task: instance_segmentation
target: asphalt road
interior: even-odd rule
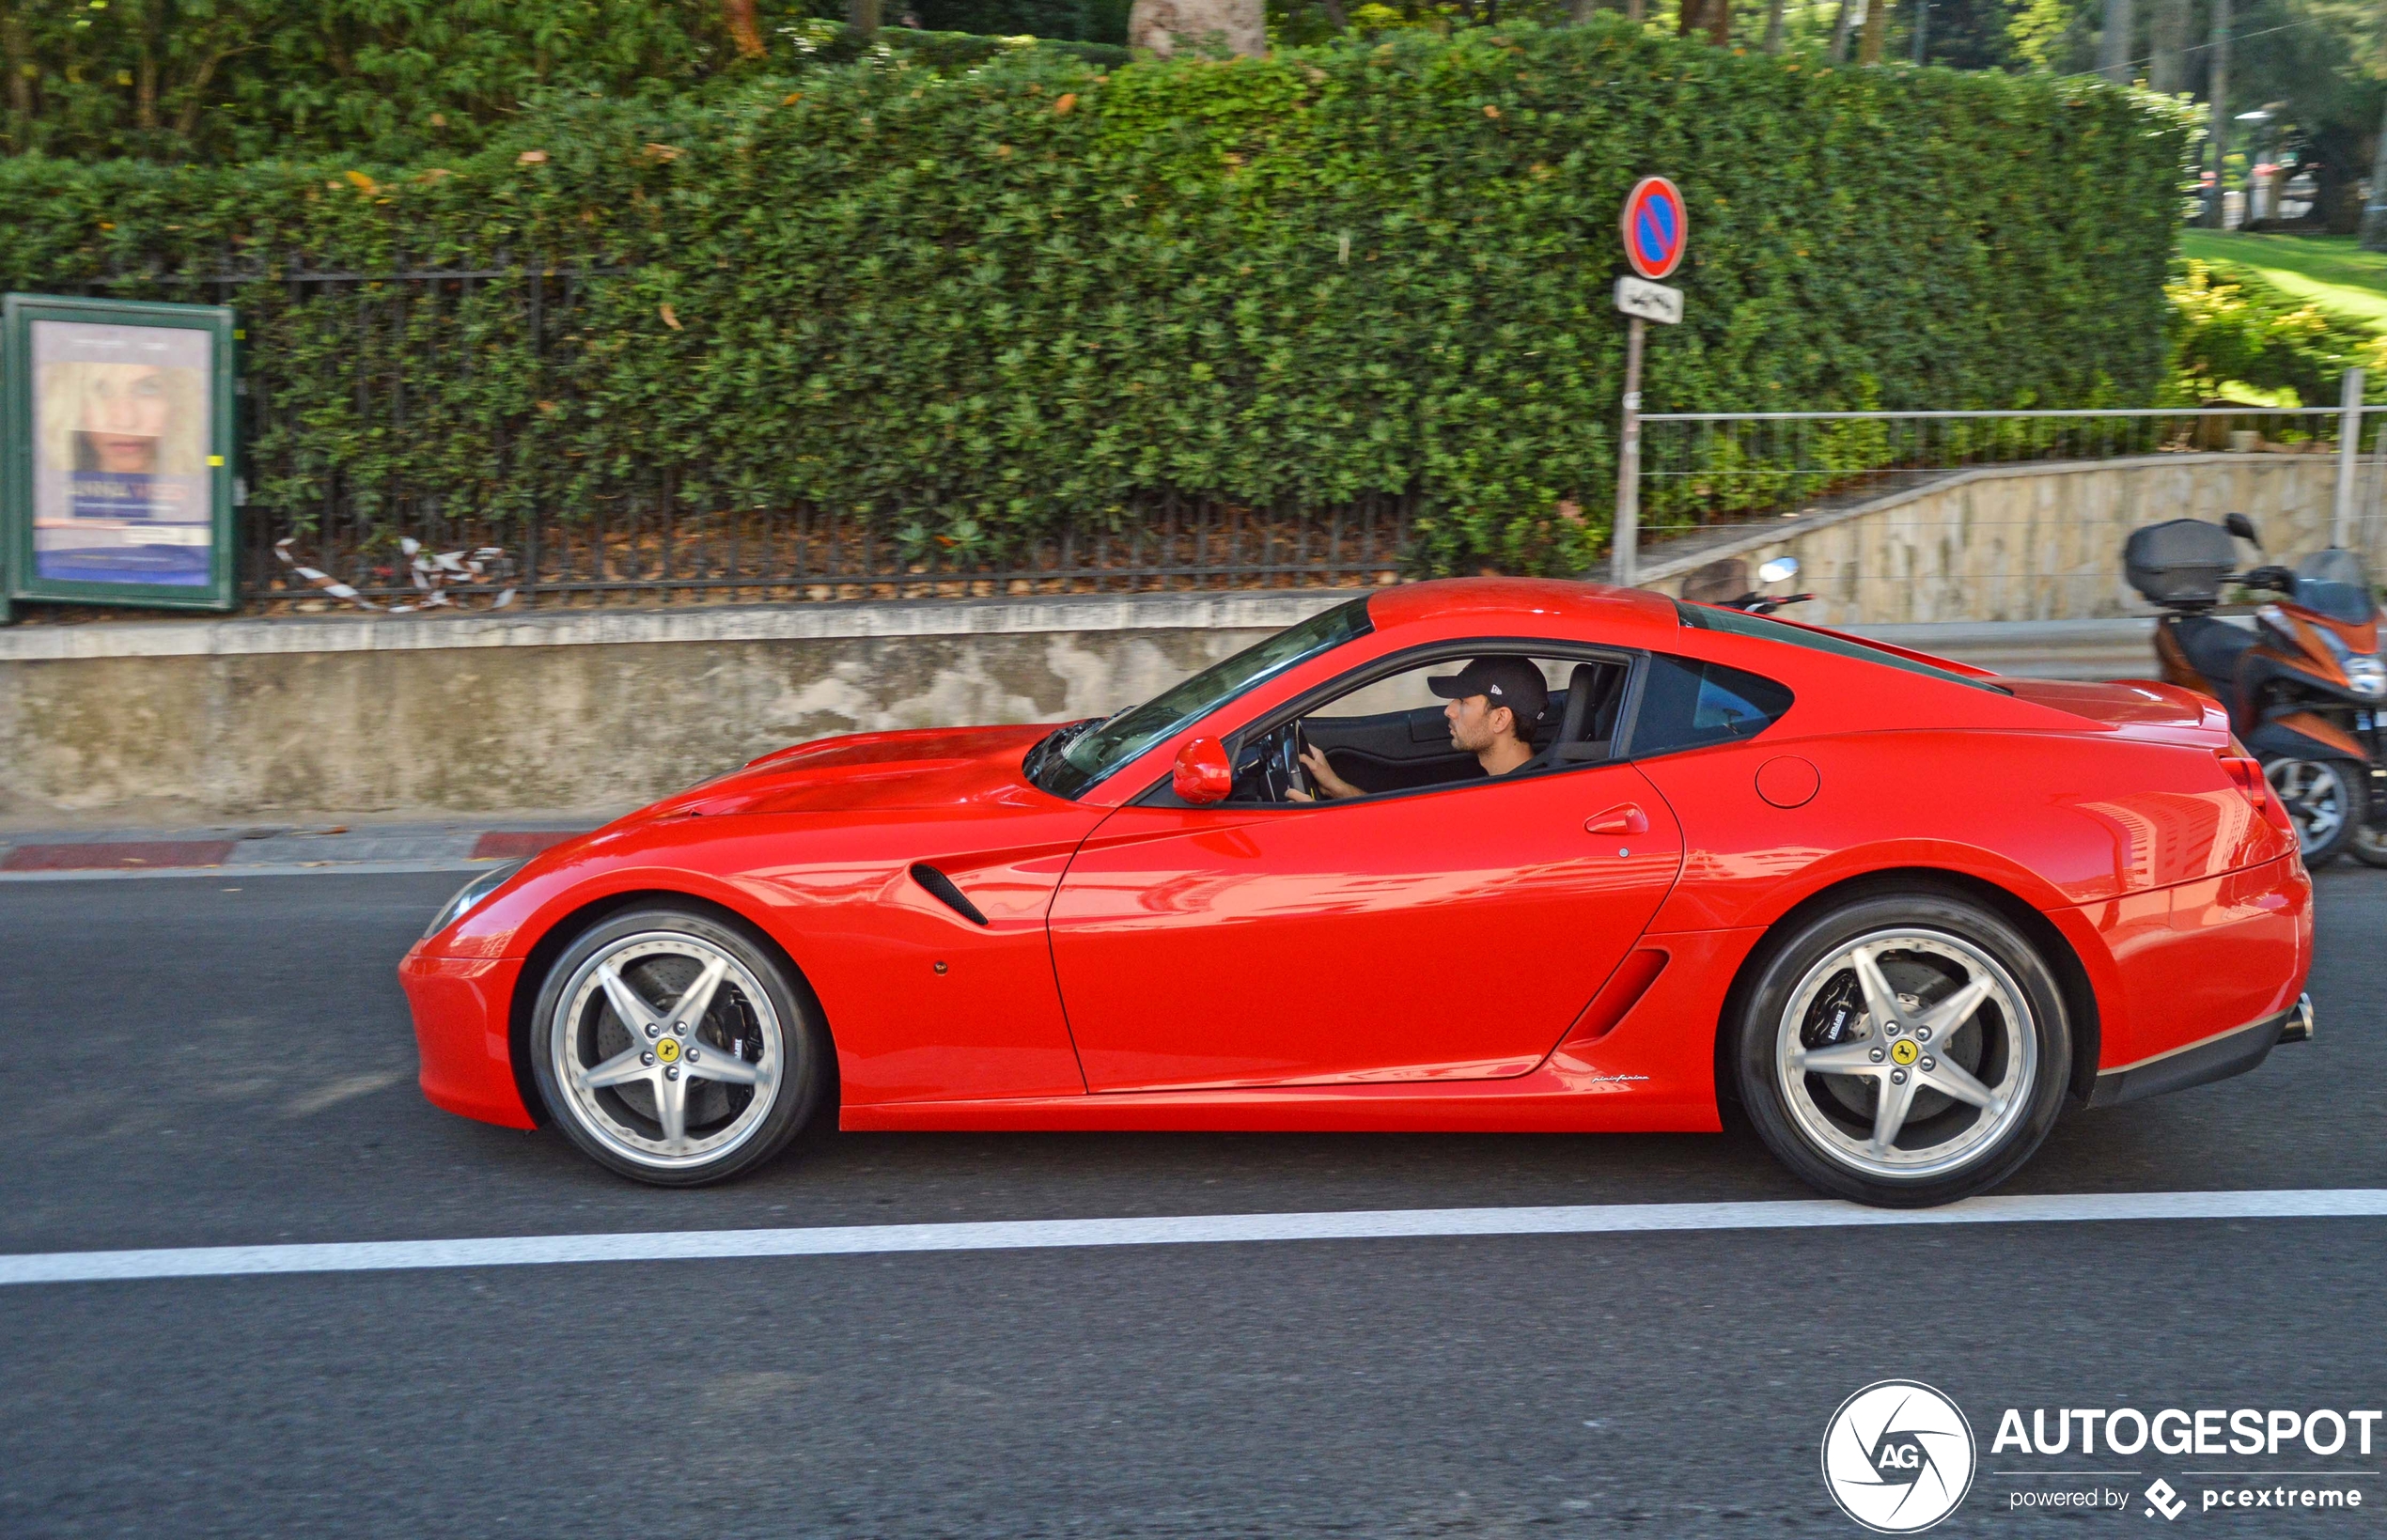
[[[2094,1485],[1997,1471],[2116,1464],[1990,1453],[1999,1408],[2387,1407],[2387,1221],[2260,1220],[1286,1243],[579,1266],[0,1287],[0,1535],[1507,1535],[1862,1533],[1832,1505],[1817,1467],[1825,1421],[1850,1392],[1886,1377],[1927,1379],[1965,1408],[1981,1439],[1981,1477],[1942,1534],[2047,1524],[2143,1528],[2142,1512],[2009,1514],[2011,1493]],[[551,1137],[487,1128],[431,1111],[414,1092],[413,1040],[391,965],[456,878],[320,876],[0,884],[9,1115],[0,1122],[0,1252],[961,1220],[1808,1197],[1744,1134],[1674,1139],[824,1135],[727,1190],[665,1194],[612,1180]],[[2387,872],[2323,873],[2317,1039],[2239,1081],[2067,1121],[2011,1191],[2387,1187],[2381,1132]],[[2386,1429],[2371,1460],[2284,1454],[2264,1469],[2328,1470],[2365,1493],[2364,1514],[2185,1514],[2178,1522],[2260,1535],[2374,1532],[2387,1491]],[[2138,1455],[2121,1487],[2217,1463]]]

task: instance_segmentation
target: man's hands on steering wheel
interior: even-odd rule
[[[1302,801],[1365,796],[1364,790],[1350,784],[1334,770],[1324,752],[1311,745],[1297,720],[1283,737],[1292,757],[1291,779],[1285,800]]]

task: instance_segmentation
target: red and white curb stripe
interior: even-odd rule
[[[419,848],[416,852],[396,856],[343,855],[341,844],[328,838],[311,847],[320,857],[301,862],[240,861],[242,842],[232,840],[129,840],[19,844],[0,853],[0,880],[59,879],[236,874],[241,876],[330,872],[397,872],[473,870],[496,861],[523,860],[580,832],[552,831],[496,831],[392,841],[368,834],[359,836],[373,849],[395,844]]]
[[[1871,1228],[2021,1223],[2387,1218],[2387,1190],[2358,1189],[1994,1196],[1930,1209],[1882,1209],[1833,1201],[1798,1201],[1425,1209],[716,1230],[0,1254],[0,1285],[620,1262],[663,1262],[1129,1246],[1625,1234],[1772,1229]]]

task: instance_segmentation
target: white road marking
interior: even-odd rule
[[[1664,1204],[1287,1213],[692,1231],[195,1248],[0,1255],[0,1285],[423,1268],[1149,1245],[2000,1223],[2387,1217],[2387,1190],[2288,1190],[1987,1197],[1932,1209],[1891,1210],[1833,1201]]]

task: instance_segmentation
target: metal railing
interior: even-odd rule
[[[1628,583],[1659,564],[1673,566],[1708,549],[1737,547],[1752,536],[1857,508],[1987,468],[2064,468],[2153,456],[2231,454],[2312,454],[2333,457],[2338,487],[2329,528],[2339,544],[2355,544],[2379,519],[2387,469],[2387,406],[2361,406],[2358,369],[2346,403],[2332,409],[2272,409],[2269,406],[2200,406],[2196,409],[2075,409],[2071,411],[1778,411],[1774,413],[1648,413],[1641,418],[1639,562],[1615,577]]]
[[[397,263],[379,272],[226,264],[206,273],[143,272],[68,287],[68,292],[237,304],[249,340],[239,417],[243,457],[240,592],[248,608],[272,613],[344,605],[297,570],[303,566],[378,604],[420,598],[404,538],[429,552],[483,552],[484,589],[547,605],[944,597],[1176,589],[1375,585],[1399,577],[1421,502],[1414,494],[1376,493],[1338,506],[1256,506],[1155,491],[1095,518],[959,540],[910,520],[866,517],[751,496],[690,496],[672,465],[638,453],[634,429],[592,456],[555,428],[572,418],[592,365],[578,328],[601,324],[605,282],[634,271],[621,266],[536,267],[505,258],[463,267]],[[460,414],[426,383],[476,379],[503,408]],[[592,459],[622,461],[619,472],[590,475]]]

